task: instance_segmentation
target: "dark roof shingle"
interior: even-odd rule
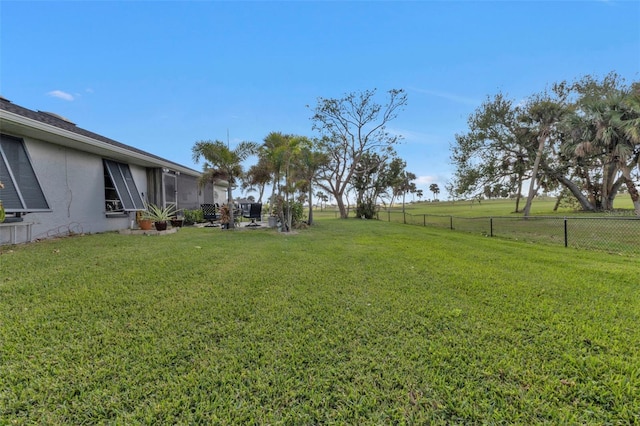
[[[73,123],[54,114],[41,111],[35,111],[19,106],[0,96],[0,109],[9,112],[34,120],[96,140],[136,153],[145,155],[164,162],[168,162],[184,168],[185,166],[131,146],[119,142],[90,131],[80,128]]]

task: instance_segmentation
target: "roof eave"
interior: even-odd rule
[[[0,110],[0,129],[4,132],[13,133],[17,136],[22,135],[78,150],[140,166],[153,168],[158,167],[168,168],[174,171],[194,176],[200,176],[201,173],[187,167],[140,152],[132,151],[124,147],[117,146],[35,120],[4,110]]]

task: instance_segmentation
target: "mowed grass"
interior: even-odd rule
[[[633,203],[628,199],[616,199],[616,210],[609,212],[580,212],[565,208],[554,211],[555,199],[543,196],[534,202],[531,217],[525,219],[521,213],[514,213],[515,204],[514,200],[484,200],[480,203],[470,201],[414,203],[405,205],[404,214],[400,205],[387,210],[382,209],[378,214],[378,220],[422,226],[437,227],[478,234],[530,242],[568,246],[575,248],[589,249],[636,256],[640,253],[640,221],[633,211]],[[325,211],[316,215],[320,217],[330,217],[331,211]],[[565,218],[567,222],[565,235]]]
[[[500,199],[482,200],[480,203],[476,200],[441,201],[437,202],[418,201],[405,203],[404,210],[408,215],[421,219],[423,215],[448,216],[463,218],[496,217],[506,217],[521,218],[526,201],[526,197],[519,203],[519,213],[515,213],[515,199]],[[555,197],[537,197],[532,205],[531,216],[560,217],[634,217],[634,206],[627,193],[616,196],[613,212],[597,212],[593,213],[578,211],[565,207],[561,207],[554,211],[556,201]],[[381,207],[378,215],[380,220],[387,221],[391,212],[391,220],[395,221],[403,211],[402,204],[396,201],[393,207]],[[338,218],[339,214],[336,206],[326,206],[320,210],[317,206],[314,210],[314,218]],[[350,214],[351,218],[355,216],[355,207],[351,205]]]
[[[289,236],[262,229],[232,232],[211,228],[186,228],[175,234],[159,237],[107,234],[67,238],[2,249],[0,256],[0,424],[472,424],[476,423],[627,424],[640,422],[640,269],[635,258],[501,240],[443,230],[374,221],[322,219],[310,229]]]
[[[495,199],[478,201],[474,200],[445,201],[435,202],[417,202],[405,204],[405,211],[410,214],[417,215],[451,215],[457,217],[480,217],[501,216],[505,217],[512,216],[521,217],[526,203],[526,198],[522,198],[519,205],[519,213],[515,213],[515,199]],[[616,197],[614,205],[615,212],[600,212],[592,213],[577,211],[563,206],[554,211],[556,197],[537,197],[532,204],[531,215],[536,216],[596,216],[601,217],[606,216],[633,215],[633,204],[627,194],[621,194]],[[396,204],[390,211],[394,212],[402,211],[401,205]],[[386,219],[383,212],[381,212],[381,219]]]

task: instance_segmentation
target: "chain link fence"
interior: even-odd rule
[[[478,234],[532,242],[539,242],[551,244],[561,244],[568,247],[597,250],[602,250],[615,253],[640,254],[640,218],[633,216],[576,217],[534,216],[526,218],[521,216],[507,217],[460,217],[443,215],[413,214],[403,212],[381,211],[377,214],[379,220],[422,226],[430,226]]]

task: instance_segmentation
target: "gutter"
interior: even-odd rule
[[[203,174],[195,170],[145,152],[140,150],[138,151],[99,140],[67,130],[4,110],[0,110],[0,130],[8,132],[14,131],[17,135],[23,134],[41,140],[87,152],[146,167],[154,167],[167,168],[188,175],[198,177]]]

